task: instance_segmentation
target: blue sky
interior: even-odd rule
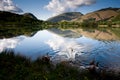
[[[50,11],[45,8],[44,7],[49,4],[49,2],[52,0],[13,0],[14,3],[20,8],[24,11],[24,13],[28,12],[32,13],[39,19],[45,20],[52,16],[54,12]],[[80,6],[77,8],[76,9],[77,12],[80,12],[84,14],[97,10],[102,9],[100,8],[112,7],[116,7],[120,8],[120,0],[96,0],[96,3],[94,3],[90,5],[86,5]]]

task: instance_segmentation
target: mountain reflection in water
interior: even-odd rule
[[[97,62],[99,62],[99,66],[102,67],[106,67],[113,70],[120,70],[120,42],[119,40],[120,38],[112,32],[109,31],[111,30],[105,31],[93,30],[87,31],[80,29],[65,30],[53,29],[48,29],[50,30],[46,30],[38,31],[34,36],[30,37],[24,36],[20,36],[12,38],[6,39],[0,39],[0,51],[2,51],[5,49],[12,49],[17,53],[21,53],[19,54],[27,56],[33,59],[35,59],[40,56],[46,55],[47,53],[51,56],[51,60],[55,61],[59,61],[70,60],[81,62],[82,65],[86,65],[90,63],[93,59],[94,60]]]

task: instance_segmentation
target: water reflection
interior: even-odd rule
[[[117,36],[113,33],[108,30],[109,31],[100,31],[98,30],[88,31],[80,29],[64,30],[54,29],[50,29],[48,30],[38,31],[35,35],[31,37],[23,36],[16,37],[8,39],[0,39],[0,50],[2,51],[7,48],[12,49],[14,49],[15,52],[33,58],[31,59],[35,59],[40,56],[46,55],[48,53],[51,57],[52,55],[51,60],[56,61],[72,60],[78,62],[79,62],[83,65],[87,65],[88,64],[93,60],[94,60],[97,62],[99,62],[99,66],[104,68],[108,68],[114,70],[120,70],[120,44],[119,37]]]
[[[28,37],[20,42],[19,41],[19,45],[18,45],[14,48],[15,52],[17,52],[18,54],[18,52],[24,55],[31,57],[33,59],[34,59],[39,56],[42,56],[48,53],[49,53],[49,55],[53,56],[60,55],[58,56],[62,59],[60,60],[67,60],[71,58],[74,59],[75,57],[75,52],[74,55],[71,51],[71,49],[74,49],[74,51],[79,51],[76,49],[79,49],[77,48],[81,46],[76,42],[74,38],[66,38],[59,36],[59,35],[52,32],[48,30],[42,30],[44,31],[40,31],[36,33],[33,37]],[[61,58],[62,57],[64,56],[64,58]],[[58,59],[57,57],[56,59]]]
[[[6,49],[12,49],[16,47],[16,46],[20,44],[18,43],[27,37],[25,36],[18,36],[20,37],[16,37],[7,39],[3,38],[5,39],[0,39],[0,52],[4,51]]]
[[[84,29],[86,30],[80,29],[74,29],[71,31],[78,33],[87,37],[99,40],[104,40],[102,41],[110,40],[108,41],[115,40],[120,40],[120,36],[119,32],[120,33],[120,31],[118,28],[119,31],[116,32],[119,34],[119,35],[114,34],[116,33],[113,33],[117,31],[115,29],[110,30],[110,29],[97,30],[95,29]]]

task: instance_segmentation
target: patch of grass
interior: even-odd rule
[[[56,65],[54,65],[51,61],[47,60],[46,60],[43,58],[39,58],[34,61],[32,61],[29,59],[23,56],[19,55],[15,55],[14,52],[4,52],[0,53],[0,80],[120,80],[120,76],[119,75],[115,76],[117,75],[110,74],[103,72],[105,73],[100,73],[94,74],[89,71],[90,70],[81,71],[77,68],[70,65],[69,62],[62,62]]]

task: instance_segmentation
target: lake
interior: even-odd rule
[[[7,49],[10,50],[14,50],[16,54],[20,54],[29,57],[34,60],[35,59],[42,56],[47,55],[51,56],[51,60],[54,61],[58,62],[63,61],[74,61],[78,62],[82,65],[88,65],[91,61],[95,60],[93,61],[99,62],[99,66],[102,68],[106,68],[110,70],[119,71],[120,71],[120,39],[119,35],[115,34],[115,30],[114,32],[108,29],[109,30],[98,30],[92,29],[88,30],[82,29],[56,29],[52,28],[54,29],[42,30],[37,32],[32,36],[27,36],[23,35],[11,38],[5,39],[0,39],[0,52],[1,52]]]

